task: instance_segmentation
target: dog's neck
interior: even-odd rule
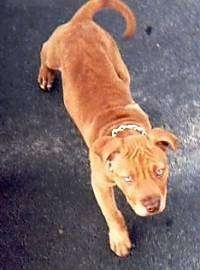
[[[92,128],[89,145],[91,145],[96,139],[101,137],[104,136],[112,136],[112,131],[121,125],[127,125],[131,124],[142,128],[147,134],[151,129],[151,125],[149,121],[148,117],[145,112],[144,113],[141,109],[139,110],[135,107],[128,108],[127,109],[125,105],[124,107],[120,107],[109,109],[105,111],[100,113],[94,120],[92,124]],[[127,136],[134,134],[138,134],[138,131],[133,129],[123,130],[125,131],[119,133],[118,136],[122,137]]]

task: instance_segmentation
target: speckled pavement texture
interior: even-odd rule
[[[90,174],[87,156],[87,150],[77,130],[65,110],[62,100],[61,84],[58,80],[52,93],[44,93],[38,89],[36,80],[39,63],[39,51],[41,46],[56,26],[70,19],[74,12],[85,2],[81,0],[31,0],[0,0],[0,22],[0,156],[0,270],[152,270],[200,270],[200,187],[199,183],[200,163],[200,26],[200,2],[196,0],[153,0],[127,0],[126,2],[136,13],[138,24],[137,32],[134,38],[125,42],[121,37],[124,25],[123,19],[116,13],[105,10],[96,16],[96,20],[114,36],[118,43],[132,78],[132,92],[136,100],[148,113],[155,126],[163,126],[173,131],[181,138],[182,148],[175,154],[170,152],[171,168],[167,209],[163,214],[150,218],[142,218],[135,215],[126,204],[122,195],[118,194],[119,205],[125,215],[130,232],[136,244],[136,248],[127,259],[119,259],[109,249],[107,239],[107,228],[93,195],[90,185]]]

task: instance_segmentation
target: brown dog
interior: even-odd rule
[[[152,128],[147,115],[132,99],[130,89],[130,77],[127,69],[122,59],[116,44],[109,34],[105,31],[92,20],[94,13],[105,7],[112,8],[122,13],[126,21],[125,37],[130,37],[135,31],[136,24],[134,15],[126,5],[118,0],[90,0],[82,7],[78,11],[68,23],[58,27],[43,46],[41,52],[41,66],[39,71],[38,82],[43,90],[51,89],[56,70],[60,70],[62,78],[64,103],[68,111],[78,127],[89,149],[91,168],[92,187],[97,200],[108,225],[109,231],[110,248],[119,256],[126,256],[131,248],[131,244],[123,216],[116,206],[113,190],[114,185],[122,190],[128,202],[136,213],[141,216],[147,216],[159,213],[164,210],[166,202],[168,171],[168,165],[166,151],[169,145],[175,151],[178,141],[175,135],[161,128]]]

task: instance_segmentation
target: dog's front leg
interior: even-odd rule
[[[131,241],[130,241],[126,225],[123,216],[119,210],[118,209],[115,201],[113,188],[109,187],[104,187],[102,186],[98,183],[96,183],[95,179],[92,179],[92,185],[95,196],[97,201],[106,220],[109,230],[109,236],[110,246],[111,250],[117,254],[119,256],[124,256],[128,255],[131,248]]]

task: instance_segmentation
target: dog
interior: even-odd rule
[[[64,105],[79,129],[88,148],[91,168],[91,184],[97,201],[108,225],[110,249],[118,256],[125,256],[129,254],[132,245],[124,218],[116,205],[113,188],[117,186],[123,193],[127,201],[136,214],[143,216],[150,216],[160,213],[165,210],[169,169],[167,155],[167,149],[177,150],[179,143],[178,138],[172,133],[161,128],[152,128],[148,116],[133,99],[130,90],[130,77],[127,68],[122,59],[116,43],[108,33],[93,21],[94,14],[104,8],[110,8],[120,12],[126,21],[125,38],[130,38],[136,31],[136,21],[135,16],[128,6],[119,0],[88,0],[75,14],[69,22],[58,27],[43,45],[41,51],[41,64],[38,77],[38,83],[43,90],[48,90],[52,87],[55,76],[55,69],[61,72]]]

